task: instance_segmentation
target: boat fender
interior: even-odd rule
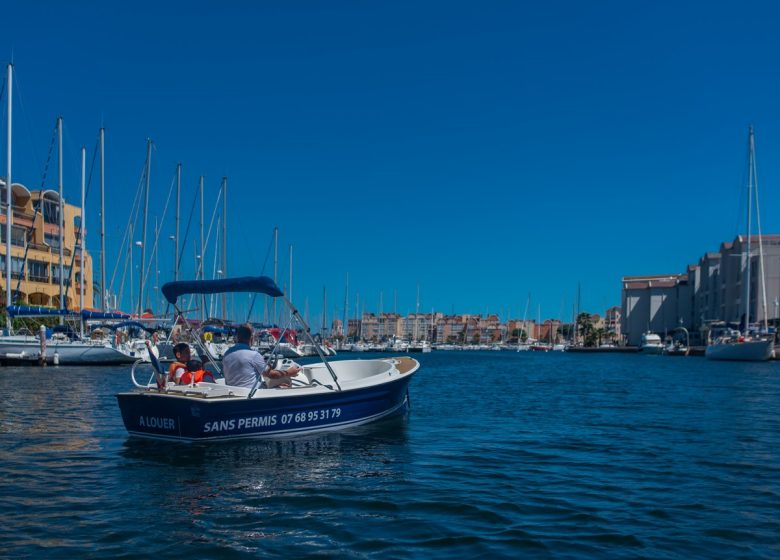
[[[206,332],[208,333],[204,333],[203,337],[206,342],[211,342],[213,338],[213,337],[212,333]]]

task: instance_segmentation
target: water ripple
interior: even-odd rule
[[[517,353],[439,353],[423,356],[423,368],[411,385],[411,417],[345,432],[298,439],[206,445],[175,445],[126,437],[113,394],[127,387],[127,372],[104,368],[0,369],[0,388],[6,397],[0,403],[0,549],[6,557],[89,558],[231,558],[336,556],[348,558],[517,558],[669,558],[692,557],[773,558],[780,556],[780,521],[777,516],[780,489],[780,381],[775,364],[720,364],[698,359],[651,359],[641,356],[538,355]],[[496,385],[476,380],[477,372],[499,372]]]

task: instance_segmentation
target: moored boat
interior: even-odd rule
[[[639,351],[645,354],[660,354],[664,351],[664,346],[659,335],[648,331],[648,332],[642,334]]]
[[[742,256],[743,268],[740,272],[744,288],[741,310],[743,332],[730,329],[710,342],[705,349],[705,358],[713,360],[749,361],[767,361],[774,355],[774,336],[770,335],[767,319],[766,285],[760,222],[758,226],[757,246],[758,250],[758,263],[760,274],[760,285],[764,288],[761,308],[763,312],[763,331],[751,330],[750,318],[759,315],[751,309],[752,262],[754,258],[751,221],[753,208],[755,205],[756,219],[758,223],[759,211],[754,132],[752,126],[749,130],[747,188],[747,224],[745,240],[742,247]]]
[[[712,360],[745,361],[764,361],[768,360],[772,357],[774,350],[773,339],[756,336],[741,336],[738,331],[727,331],[707,345],[705,352],[705,357]]]

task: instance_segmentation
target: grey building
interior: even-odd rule
[[[642,334],[648,331],[663,334],[681,326],[691,328],[691,305],[690,288],[687,274],[670,275],[636,276],[623,278],[621,301],[621,331],[628,345],[636,346],[640,344]]]
[[[686,273],[669,275],[629,276],[622,279],[621,309],[622,315],[622,330],[628,344],[639,345],[642,333],[649,331],[660,334],[669,333],[682,325],[696,338],[713,322],[722,321],[737,323],[743,322],[746,312],[745,302],[748,256],[746,236],[737,236],[734,241],[722,244],[718,252],[707,253],[700,258],[698,264],[688,266]],[[751,273],[749,312],[751,323],[756,322],[777,320],[780,303],[780,235],[764,235],[760,245],[757,236],[751,239],[750,261]]]

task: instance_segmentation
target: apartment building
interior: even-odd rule
[[[82,273],[84,275],[84,307],[93,307],[92,259],[85,250],[83,264],[78,246],[78,238],[81,227],[81,208],[66,203],[60,204],[59,194],[51,190],[30,191],[21,183],[13,183],[11,189],[12,208],[11,231],[11,268],[13,303],[60,308],[60,241],[62,237],[63,269],[63,305],[71,310],[79,310],[79,291]],[[6,235],[7,198],[6,182],[0,178],[0,263],[2,293],[0,297],[0,304],[6,306],[6,257],[8,245]],[[61,237],[59,223],[61,209],[63,214],[63,231]]]

